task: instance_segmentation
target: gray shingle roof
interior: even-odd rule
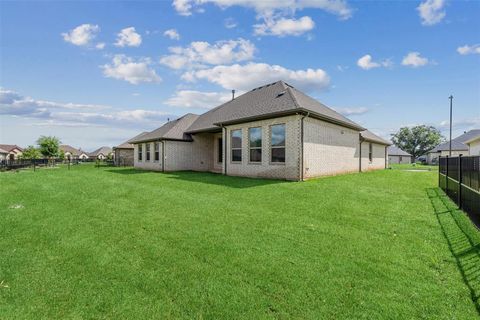
[[[93,156],[95,157],[99,155],[100,154],[102,154],[106,156],[111,153],[112,153],[112,149],[110,147],[104,146],[88,154],[89,156]]]
[[[134,139],[137,139],[148,133],[149,132],[143,132],[126,141],[117,146],[116,146],[112,149],[133,149],[134,147],[134,145],[128,142]]]
[[[8,154],[9,152],[1,148],[0,149],[0,153],[4,154]]]
[[[387,148],[388,155],[401,156],[410,156],[412,155],[407,152],[406,152],[398,147],[393,145],[392,145]]]
[[[23,151],[23,149],[17,145],[1,144],[0,143],[0,148],[8,152],[10,152],[14,149],[16,148],[21,151]]]
[[[453,139],[452,140],[452,150],[455,151],[464,151],[469,149],[465,142],[479,135],[480,135],[480,129],[475,129],[467,132]],[[432,150],[429,152],[436,152],[445,151],[449,150],[449,141],[446,142],[441,144],[436,147]]]
[[[390,145],[392,144],[388,141],[376,135],[370,131],[369,130],[365,130],[361,132],[361,137],[367,141],[374,142],[385,145]]]
[[[82,152],[82,151],[73,147],[69,145],[60,145],[59,148],[61,150],[64,152],[68,152],[72,154],[73,155],[79,156]]]
[[[191,137],[185,133],[192,124],[199,116],[191,113],[189,113],[175,120],[168,122],[162,126],[148,133],[137,138],[134,138],[128,141],[130,143],[136,143],[163,139],[170,140],[182,140],[191,141]]]
[[[312,117],[316,117],[348,127],[363,130],[364,128],[324,105],[312,98],[297,90],[283,81],[279,81],[252,90],[201,115],[198,118],[190,127],[187,132],[191,133],[205,131],[218,131],[220,124],[229,124],[253,120],[286,114],[292,114],[296,112],[309,112]]]

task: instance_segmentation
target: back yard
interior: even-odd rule
[[[437,171],[389,170],[325,178],[301,183],[258,180],[189,172],[167,174],[137,171],[129,168],[96,168],[86,165],[77,167],[0,174],[0,318],[218,318],[413,319],[476,319],[480,285],[479,240],[478,233],[462,213],[454,210],[452,205],[437,188]]]

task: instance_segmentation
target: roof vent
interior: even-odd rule
[[[281,92],[277,94],[277,97],[283,96],[286,92],[286,90],[282,91]]]

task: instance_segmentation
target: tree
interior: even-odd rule
[[[33,146],[31,145],[24,149],[21,156],[21,159],[38,159],[42,156],[41,155],[40,151],[36,148]]]
[[[60,153],[59,148],[60,143],[61,143],[59,139],[53,136],[42,136],[36,141],[39,146],[40,151],[43,156],[50,158],[58,157]]]
[[[439,130],[432,126],[422,125],[410,127],[404,127],[400,128],[398,132],[392,135],[392,141],[396,146],[412,155],[414,159],[417,157],[425,154],[432,149],[445,140],[445,139],[441,134]]]

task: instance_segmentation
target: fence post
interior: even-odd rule
[[[448,171],[449,163],[449,157],[447,154],[446,159],[446,184],[445,191],[448,196],[448,185],[449,169]]]
[[[462,154],[460,154],[458,160],[459,164],[458,165],[458,172],[459,176],[458,181],[458,205],[459,209],[462,209],[462,184],[463,180],[462,175]]]

